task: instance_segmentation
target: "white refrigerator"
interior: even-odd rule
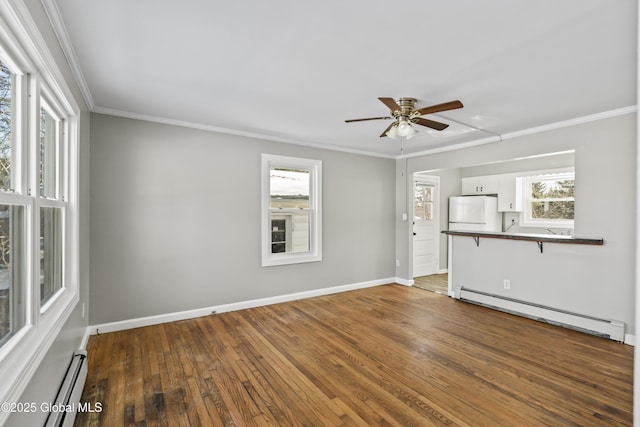
[[[456,231],[471,231],[498,232],[502,232],[502,214],[498,212],[497,196],[455,196],[449,198],[449,230]]]

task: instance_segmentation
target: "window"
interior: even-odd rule
[[[64,127],[65,123],[60,114],[60,107],[43,94],[40,99],[39,120],[38,156],[37,163],[39,196],[37,200],[39,207],[39,229],[40,295],[41,309],[44,309],[53,296],[63,288],[63,270],[64,248],[63,244],[65,200],[65,190],[63,177],[65,148]]]
[[[574,220],[575,188],[575,178],[573,172],[566,172],[562,173],[555,173],[525,177],[523,181],[525,186],[524,197],[525,197],[523,225],[527,226],[548,227],[562,227],[573,228]]]
[[[262,154],[262,265],[266,266],[321,261],[321,161]]]
[[[78,130],[80,110],[64,80],[55,78],[62,75],[56,64],[47,62],[46,46],[42,40],[32,38],[27,28],[35,28],[29,17],[15,10],[8,2],[0,10],[0,22],[3,30],[0,34],[0,379],[0,401],[17,401],[75,307],[79,299],[78,284]],[[0,411],[0,426],[4,423],[9,413]]]
[[[414,191],[414,220],[433,220],[433,201],[434,185],[419,182],[415,182]]]

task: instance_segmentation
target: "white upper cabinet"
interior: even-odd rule
[[[498,175],[489,175],[487,176],[483,176],[462,178],[462,195],[479,195],[498,194]]]
[[[503,212],[518,212],[522,211],[522,178],[517,177],[514,175],[506,174],[508,175],[499,175],[498,180],[498,211]]]

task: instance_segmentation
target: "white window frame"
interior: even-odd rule
[[[61,287],[47,301],[40,305],[40,314],[46,312],[64,290],[66,279],[66,255],[67,251],[66,242],[66,213],[67,203],[66,166],[68,162],[66,158],[68,142],[67,133],[68,135],[67,125],[63,109],[44,84],[40,84],[39,89],[40,96],[38,97],[39,103],[34,106],[38,116],[37,124],[40,124],[40,109],[44,109],[60,125],[56,126],[55,143],[52,157],[55,164],[54,175],[47,178],[54,180],[54,194],[50,196],[43,195],[40,186],[40,129],[38,125],[32,162],[35,166],[32,170],[35,175],[31,177],[33,180],[30,186],[30,191],[35,198],[34,218],[38,220],[34,225],[34,236],[40,236],[40,218],[41,208],[57,208],[61,210],[61,226],[62,252],[61,256],[62,262],[62,272]],[[40,284],[40,249],[39,245],[34,250],[38,251],[37,261],[34,266],[34,274]],[[39,300],[43,297],[39,294]]]
[[[531,175],[523,176],[522,182],[523,188],[522,194],[523,200],[523,210],[521,216],[521,227],[550,228],[559,228],[574,229],[575,217],[573,220],[557,219],[533,219],[531,216],[531,207],[533,199],[531,196],[531,183],[538,181],[543,181],[549,179],[557,180],[572,179],[575,181],[575,173],[573,168],[569,169],[536,172],[536,175]],[[569,199],[575,201],[575,197]]]
[[[318,160],[266,154],[262,154],[261,158],[262,202],[261,216],[262,263],[262,267],[322,261],[322,161]],[[309,233],[309,251],[303,252],[293,252],[271,253],[271,220],[272,210],[270,206],[270,170],[274,167],[305,170],[310,171],[310,179],[309,212],[310,216]]]
[[[24,206],[25,226],[23,234],[24,257],[20,261],[23,268],[22,294],[25,301],[25,325],[15,332],[0,348],[0,402],[17,402],[79,301],[79,269],[78,260],[79,228],[78,204],[79,172],[78,158],[80,114],[81,110],[45,42],[37,31],[37,27],[23,0],[0,0],[0,56],[15,74],[20,93],[16,95],[16,137],[17,145],[13,161],[20,169],[11,172],[15,177],[11,191],[0,191],[0,203]],[[63,207],[63,287],[41,307],[40,301],[39,214],[41,206]],[[57,196],[50,199],[40,197],[38,172],[40,96],[45,97],[48,105],[64,123],[60,130],[60,135],[64,140],[56,157],[60,170]],[[0,425],[4,424],[11,412],[0,412]]]

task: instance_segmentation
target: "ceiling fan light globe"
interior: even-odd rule
[[[398,129],[397,125],[395,125],[391,127],[386,133],[387,136],[393,139],[399,139],[400,137],[400,135],[398,133]]]
[[[408,140],[412,138],[417,135],[418,131],[414,128],[410,126],[410,132],[404,137]]]
[[[410,124],[409,122],[405,121],[400,121],[397,127],[398,129],[398,135],[402,137],[410,137],[414,136],[417,132]]]
[[[406,136],[406,135],[409,131],[410,127],[411,127],[407,121],[406,121],[403,120],[398,123],[397,128],[398,134],[402,136]]]

